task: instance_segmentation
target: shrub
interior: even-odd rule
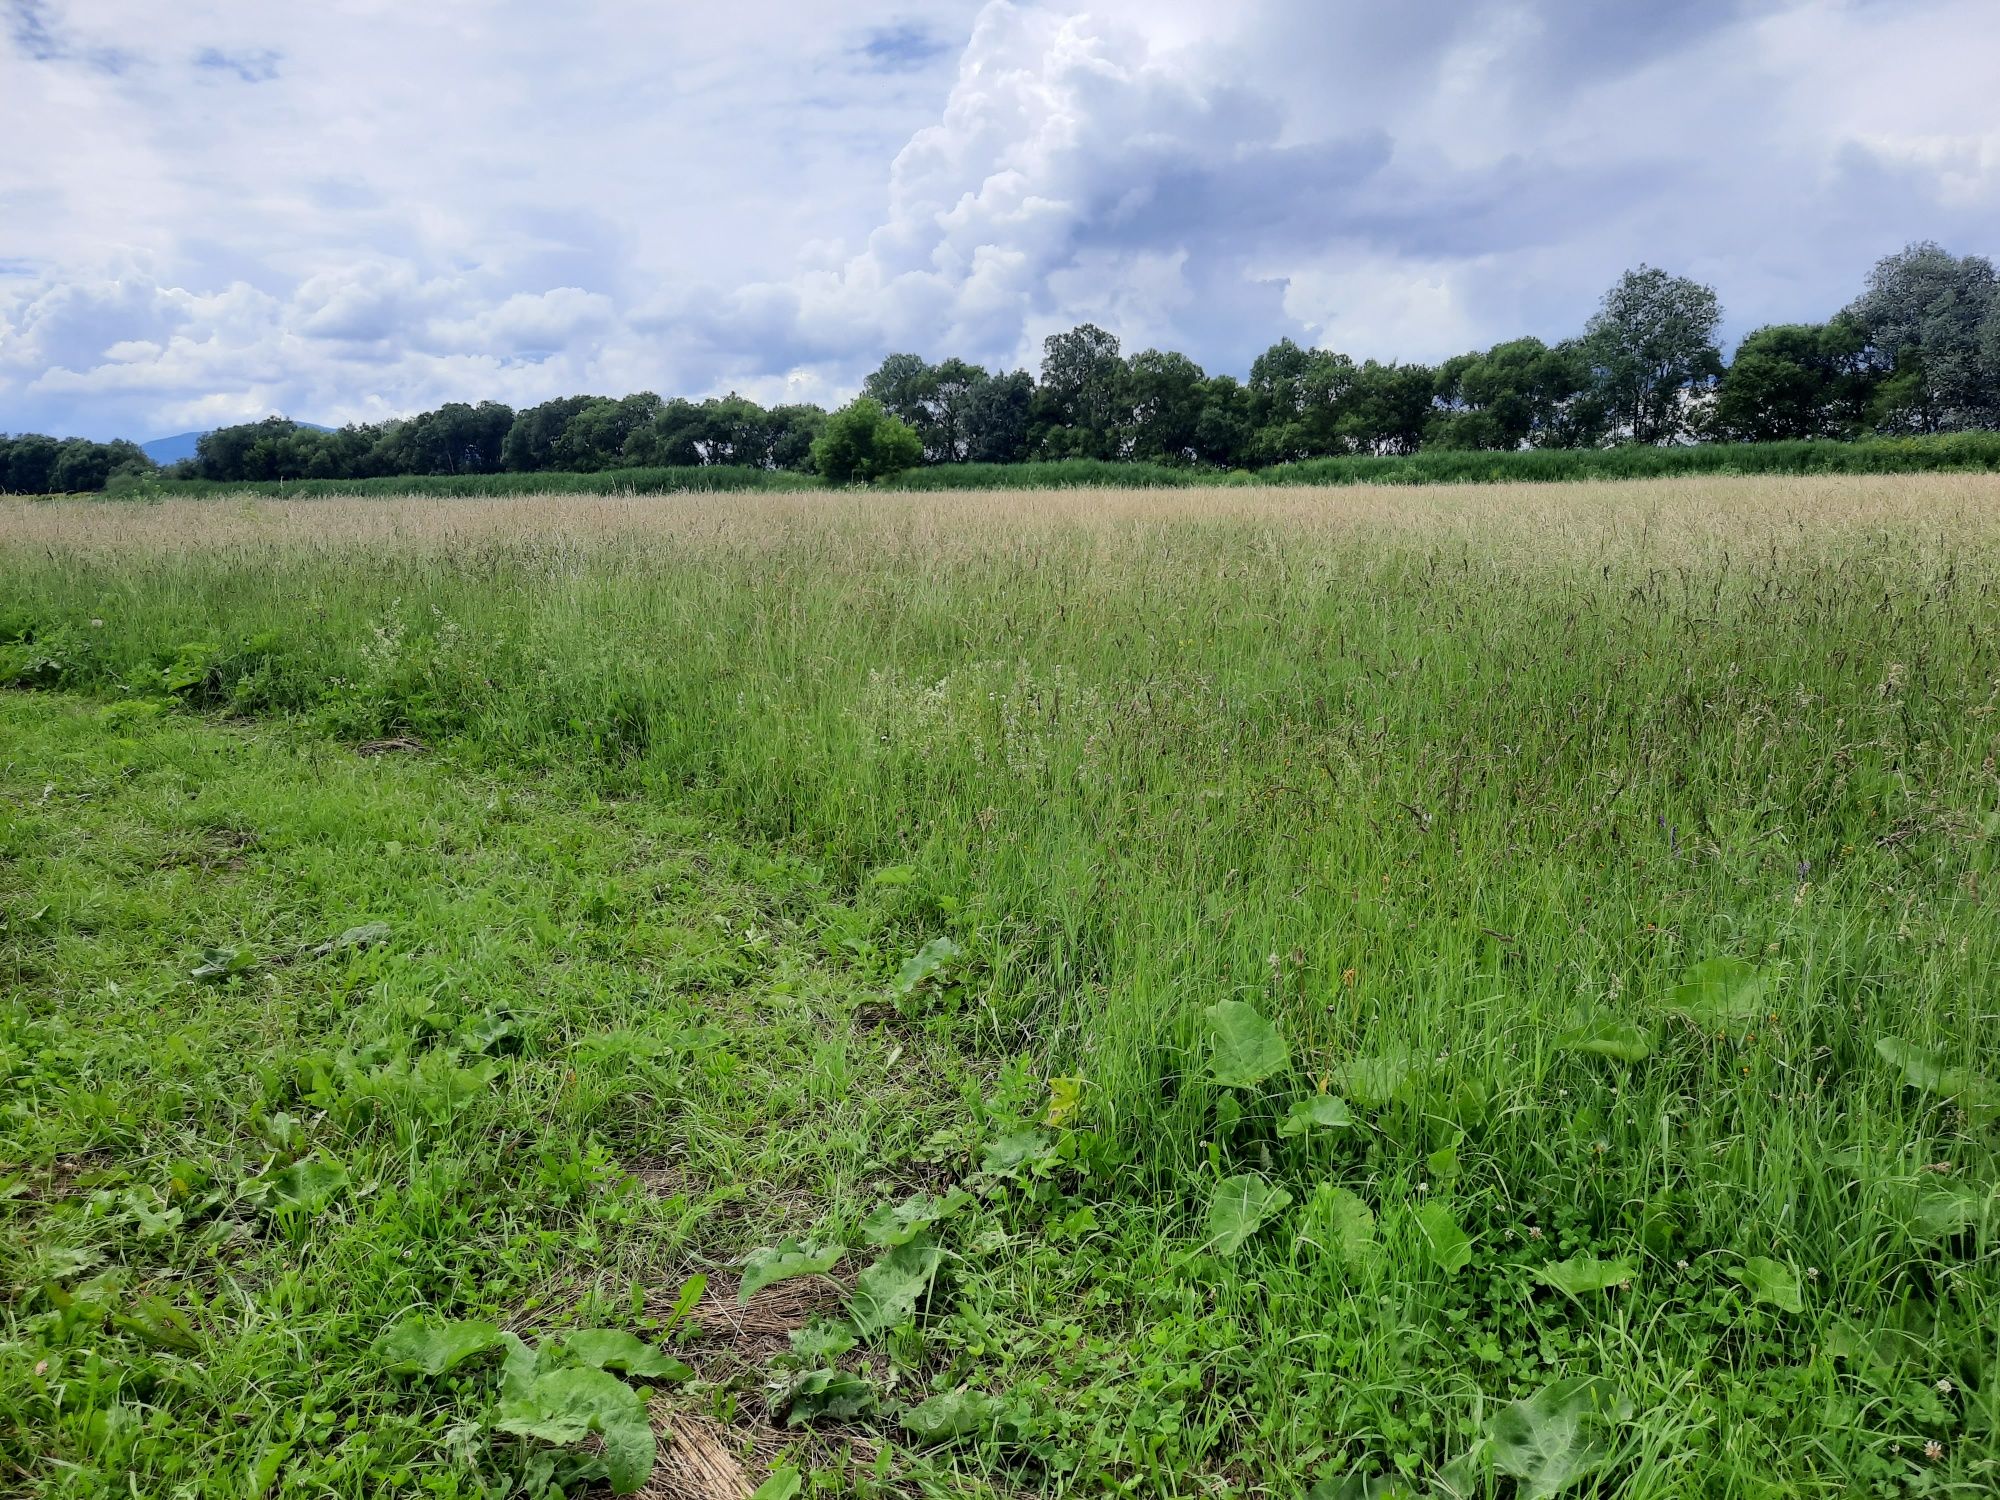
[[[923,458],[922,441],[909,425],[891,415],[874,399],[862,396],[831,416],[822,435],[813,443],[812,452],[815,470],[832,484],[874,481],[916,466]]]
[[[739,465],[642,467],[582,473],[540,471],[481,474],[396,476],[361,479],[329,479],[278,481],[155,480],[129,490],[112,490],[112,498],[145,499],[242,495],[265,495],[304,499],[343,496],[502,497],[551,494],[647,495],[671,493],[815,489],[818,481],[798,474]]]

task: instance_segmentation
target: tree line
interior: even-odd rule
[[[899,352],[886,358],[851,405],[832,415],[814,405],[762,406],[736,395],[697,402],[651,395],[564,397],[518,411],[496,402],[452,403],[408,419],[322,431],[277,417],[209,432],[171,476],[224,481],[341,480],[396,476],[599,471],[630,467],[728,466],[822,474],[841,483],[916,466],[1087,458],[1241,470],[1338,455],[1407,455],[1426,449],[1499,451],[1922,434],[2000,429],[2000,294],[1992,261],[1920,242],[1878,262],[1859,296],[1826,323],[1769,325],[1749,334],[1726,364],[1715,339],[1723,314],[1713,288],[1645,265],[1622,275],[1579,336],[1552,345],[1528,336],[1431,365],[1363,360],[1281,339],[1253,361],[1247,379],[1209,374],[1185,354],[1152,349],[1125,356],[1115,335],[1089,323],[1046,338],[1039,376]],[[153,470],[136,446],[0,436],[0,490],[97,490]]]

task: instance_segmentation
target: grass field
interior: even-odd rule
[[[1472,487],[195,501],[0,505],[0,682],[0,780],[1,1152],[0,1458],[31,1493],[511,1495],[649,1478],[655,1494],[1556,1495],[1983,1495],[2000,1486],[2000,1103],[1993,864],[2000,819],[2000,477],[1927,475]]]

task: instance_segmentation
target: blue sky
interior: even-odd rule
[[[1247,0],[948,0],[926,5],[755,0],[261,4],[245,0],[0,0],[0,429],[144,437],[279,412],[323,422],[382,419],[451,400],[637,391],[838,401],[894,349],[1032,367],[1043,335],[1085,319],[1233,372],[1282,334],[1364,356],[1431,360],[1529,331],[1552,339],[1576,331],[1613,277],[1643,259],[1716,285],[1734,337],[1761,323],[1823,317],[1853,297],[1874,259],[1920,237],[1965,252],[2000,253],[2000,36],[1990,0]]]

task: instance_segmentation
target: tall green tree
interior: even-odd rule
[[[824,409],[814,404],[801,403],[781,405],[771,408],[768,414],[767,432],[769,441],[763,464],[774,469],[799,472],[811,472],[813,467],[812,446],[824,429],[829,416]]]
[[[931,367],[929,394],[924,404],[926,423],[919,431],[925,443],[926,461],[934,464],[966,462],[972,451],[982,389],[993,379],[985,368],[954,357]]]
[[[1717,435],[1737,442],[1852,437],[1866,419],[1878,380],[1867,359],[1866,336],[1853,320],[1842,316],[1824,325],[1772,325],[1756,330],[1742,341],[1718,389],[1713,424]]]
[[[708,465],[767,466],[770,441],[770,425],[768,413],[756,403],[732,392],[728,397],[708,399],[701,404],[702,426],[701,447],[703,462]]]
[[[933,395],[937,376],[933,366],[920,355],[913,353],[892,353],[864,380],[860,394],[874,400],[887,413],[899,419],[922,436],[930,421],[929,403]]]
[[[1866,335],[1870,360],[1883,379],[1876,414],[1878,424],[1892,430],[1935,432],[2000,426],[2000,301],[1993,262],[1982,256],[1957,257],[1926,240],[1880,260],[1872,270],[1865,291],[1845,312]]]
[[[1200,366],[1183,354],[1148,349],[1131,357],[1124,379],[1128,404],[1126,451],[1135,459],[1172,463],[1192,462],[1199,457],[1199,426],[1206,395],[1206,377]]]
[[[1035,391],[1033,377],[1023,370],[991,376],[969,395],[966,413],[966,459],[982,463],[1012,463],[1026,460],[1031,454]]]
[[[1038,442],[1045,455],[1053,458],[1080,457],[1110,459],[1120,457],[1126,372],[1117,337],[1087,322],[1067,332],[1046,337],[1040,384],[1037,394]]]
[[[321,435],[283,416],[273,416],[262,420],[223,427],[202,435],[197,441],[194,467],[198,477],[224,481],[288,481],[306,477]]]
[[[53,488],[53,477],[60,453],[60,444],[54,438],[41,434],[20,434],[7,445],[5,475],[0,477],[0,487],[12,493],[25,494],[50,493]]]
[[[594,472],[617,467],[622,463],[625,446],[632,433],[654,422],[663,407],[660,397],[644,391],[618,399],[594,398],[567,415],[549,444],[547,467],[568,472]]]
[[[1595,399],[1590,396],[1590,370],[1575,343],[1550,346],[1529,336],[1497,345],[1484,352],[1459,355],[1439,366],[1434,384],[1435,409],[1425,442],[1441,448],[1509,451],[1526,447],[1587,446],[1597,441],[1603,425]]]
[[[335,431],[315,434],[316,439],[306,456],[304,477],[315,479],[367,478],[408,472],[396,458],[399,453],[388,430],[376,424],[348,424]],[[499,445],[504,439],[506,428],[502,428],[494,443],[493,463],[496,470],[499,466]]]
[[[1420,449],[1432,414],[1435,371],[1425,365],[1382,364],[1369,359],[1354,371],[1334,423],[1334,434],[1344,451],[1386,455],[1407,455]]]
[[[1258,463],[1280,462],[1307,456],[1311,448],[1308,419],[1311,403],[1306,380],[1314,354],[1285,336],[1253,359],[1246,388],[1252,457]]]
[[[519,411],[503,442],[502,466],[510,472],[533,472],[557,468],[556,446],[571,419],[603,398],[584,395],[559,398]]]
[[[700,404],[678,397],[665,402],[652,420],[629,433],[621,454],[626,466],[657,466],[696,467],[704,462],[702,446],[705,420]]]
[[[966,462],[976,446],[975,432],[982,411],[981,392],[992,377],[983,367],[953,357],[934,365],[915,354],[901,353],[890,355],[863,383],[862,392],[917,432],[924,446],[925,462],[936,464]]]
[[[1202,390],[1202,405],[1195,429],[1195,456],[1200,462],[1224,468],[1238,468],[1250,464],[1252,430],[1249,395],[1242,383],[1228,375],[1218,375],[1204,382]]]
[[[430,474],[490,473],[499,471],[505,439],[516,415],[507,405],[487,400],[476,407],[465,403],[447,403],[404,424],[404,456],[411,467],[403,471]]]
[[[107,446],[80,438],[71,438],[60,445],[50,476],[49,489],[59,492],[93,492],[103,490],[109,477],[112,458]]]
[[[99,492],[127,480],[138,479],[157,473],[157,466],[136,444],[121,439],[103,443],[81,438],[58,439],[42,434],[22,434],[12,438],[0,433],[0,493],[52,493]]]
[[[1647,265],[1628,272],[1608,291],[1587,326],[1582,346],[1593,367],[1596,386],[1615,430],[1637,443],[1658,444],[1685,440],[1692,433],[1696,414],[1692,398],[1722,374],[1723,364],[1714,339],[1722,317],[1719,301],[1712,288]]]
[[[1355,440],[1340,428],[1360,369],[1349,356],[1333,351],[1303,348],[1286,337],[1253,360],[1247,387],[1251,426],[1250,455],[1254,462],[1268,464],[1349,452]]]

